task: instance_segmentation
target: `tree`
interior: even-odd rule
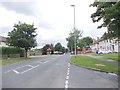
[[[90,37],[85,37],[81,39],[80,39],[78,43],[78,46],[81,48],[88,46],[92,43],[93,43],[93,39]]]
[[[50,47],[49,43],[48,45],[47,43],[42,49],[42,53],[43,55],[47,55],[47,51]]]
[[[108,35],[108,33],[111,38],[114,37],[115,37],[115,38],[120,36],[120,30],[119,32],[120,28],[120,1],[118,0],[117,1],[119,2],[95,2],[89,6],[97,7],[96,12],[91,15],[91,17],[93,21],[94,22],[98,22],[103,19],[103,23],[99,26],[98,27],[98,28],[107,27],[108,29],[107,35]]]
[[[55,51],[57,51],[61,52],[62,51],[62,47],[61,43],[57,43],[55,46]]]
[[[67,46],[71,52],[72,50],[73,52],[75,45],[74,47],[75,43],[75,41],[77,46],[78,44],[78,40],[79,42],[80,37],[82,37],[82,33],[83,33],[81,30],[77,29],[74,30],[73,28],[72,32],[71,30],[67,39],[66,37],[66,39],[68,43],[67,42]],[[75,40],[75,35],[76,37],[76,41]]]
[[[51,54],[55,53],[54,52],[54,47],[52,43],[50,46],[51,50]]]
[[[10,32],[8,32],[7,44],[10,46],[12,46],[20,48],[24,48],[26,52],[26,58],[27,56],[27,51],[32,48],[36,46],[37,46],[36,39],[35,40],[36,35],[37,35],[35,30],[38,28],[34,28],[34,24],[31,25],[29,24],[19,22],[18,24],[14,24],[14,29]]]
[[[54,48],[53,44],[46,44],[42,49],[42,53],[43,55],[47,55],[47,50],[50,49],[50,52],[49,50],[50,54],[53,54],[54,52]]]

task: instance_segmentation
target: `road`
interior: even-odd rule
[[[65,55],[51,55],[38,57],[34,58],[31,60],[23,62],[13,63],[15,64],[3,65],[2,68],[2,88],[118,88],[117,77],[117,76],[105,73],[95,71],[86,69],[81,67],[76,66],[69,63],[70,57],[69,53]]]

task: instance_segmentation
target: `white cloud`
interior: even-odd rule
[[[94,12],[95,12],[95,8],[89,7],[90,4],[94,2],[94,0],[83,1],[79,0],[33,0],[35,1],[31,0],[30,1],[30,4],[28,0],[27,1],[27,2],[22,1],[16,2],[19,0],[15,0],[12,2],[8,0],[6,1],[2,1],[0,7],[1,14],[0,15],[1,20],[0,21],[0,35],[8,36],[7,35],[7,33],[12,30],[14,24],[17,23],[18,23],[18,21],[29,23],[32,24],[33,22],[38,29],[37,30],[38,37],[37,35],[38,46],[42,46],[47,43],[54,43],[61,42],[65,47],[67,42],[65,38],[67,37],[70,31],[73,27],[73,9],[70,5],[75,4],[76,10],[76,28],[83,30],[83,36],[90,36],[94,38],[98,37],[96,36],[100,36],[106,31],[104,28],[100,29],[97,29],[97,26],[100,25],[101,21],[100,23],[93,23],[91,17],[90,19],[90,15]],[[8,6],[8,2],[9,1],[10,6],[9,4]],[[34,3],[31,4],[31,1],[32,2]],[[16,3],[17,5],[14,4]]]

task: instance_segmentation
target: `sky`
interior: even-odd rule
[[[0,18],[0,36],[7,36],[8,32],[12,31],[13,29],[14,24],[17,24],[19,21],[23,23],[25,22],[29,24],[34,24],[37,28],[36,33],[37,31],[37,37],[36,37],[38,45],[37,48],[41,48],[42,47],[46,44],[51,44],[51,43],[55,45],[56,43],[60,42],[63,46],[67,47],[67,43],[66,39],[69,35],[70,32],[74,26],[74,8],[70,6],[73,5],[75,5],[75,13],[76,19],[75,17],[76,23],[76,28],[83,31],[82,37],[80,38],[84,37],[89,36],[96,39],[97,37],[101,37],[106,30],[106,28],[97,29],[97,26],[101,24],[103,22],[93,23],[91,17],[90,19],[91,14],[95,12],[96,10],[96,8],[90,7],[88,6],[94,2],[94,0],[11,0],[1,0],[0,3],[0,13],[1,11]]]

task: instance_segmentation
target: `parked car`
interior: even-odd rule
[[[110,50],[98,50],[98,54],[108,54],[113,52]]]

